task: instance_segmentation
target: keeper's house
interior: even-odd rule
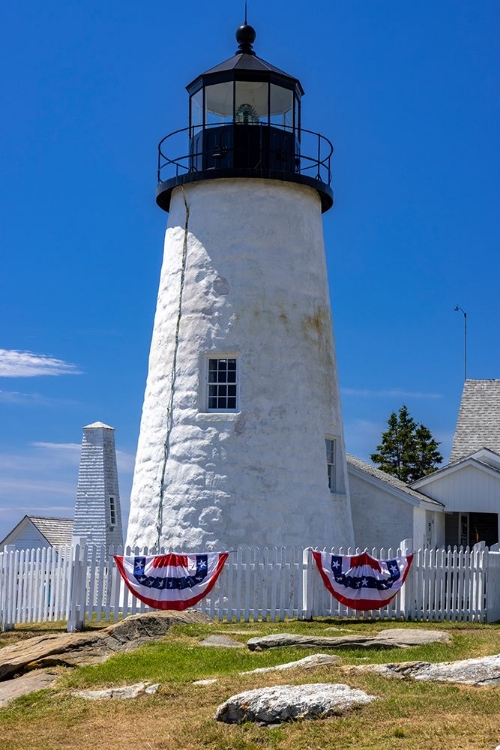
[[[415,548],[426,546],[472,546],[480,541],[489,546],[499,542],[500,532],[500,380],[466,380],[464,385],[450,461],[447,465],[409,485],[352,456],[347,459],[354,533],[357,546],[370,548],[376,546],[397,547],[400,540],[411,537]]]
[[[411,488],[445,505],[445,525],[444,544],[449,545],[472,545],[483,540],[488,547],[500,540],[500,380],[465,380],[449,465],[413,483]]]
[[[429,546],[433,547],[444,544],[445,508],[441,502],[426,497],[424,493],[412,489],[402,481],[355,457],[347,454],[347,461],[355,542],[357,547],[364,548],[382,547],[397,549],[403,539],[412,539],[415,547]]]
[[[17,550],[25,550],[37,548],[55,547],[65,545],[71,545],[73,529],[73,519],[46,517],[25,515],[21,520],[7,535],[0,543],[0,553],[7,547],[13,547]]]

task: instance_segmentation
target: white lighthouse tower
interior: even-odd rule
[[[131,500],[127,544],[190,551],[250,545],[351,545],[353,535],[321,216],[333,203],[330,179],[331,142],[301,127],[301,82],[254,55],[255,30],[246,23],[237,30],[238,49],[234,57],[198,76],[189,86],[189,127],[168,136],[160,143],[157,204],[169,214]]]

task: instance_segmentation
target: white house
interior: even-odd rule
[[[21,520],[7,535],[0,543],[0,552],[4,551],[5,547],[12,546],[17,550],[24,550],[65,545],[71,545],[73,526],[73,519],[60,518],[25,515]]]
[[[423,493],[413,489],[400,480],[355,457],[348,455],[347,461],[355,542],[356,546],[363,548],[381,547],[397,549],[403,539],[412,538],[415,547],[436,546],[444,543],[445,533],[445,507],[440,501],[426,497]]]
[[[452,450],[450,464],[413,483],[410,487],[445,505],[445,545],[472,545],[481,540],[489,546],[499,541],[500,535],[500,380],[466,380],[464,385]]]
[[[359,547],[386,546],[396,547],[401,539],[412,537],[415,546],[470,545],[484,541],[488,547],[500,540],[500,380],[467,380],[464,385],[450,460],[449,464],[409,485],[356,458],[348,456],[348,470],[355,541]]]

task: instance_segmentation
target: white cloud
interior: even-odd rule
[[[13,391],[8,391],[0,390],[0,403],[6,404],[26,406],[60,406],[64,405],[69,406],[73,406],[80,402],[73,400],[47,397],[38,393],[28,393]]]
[[[64,455],[70,455],[76,452],[80,453],[81,445],[78,443],[62,443],[40,442],[32,442],[31,444],[32,446],[48,450],[55,452],[60,452]]]
[[[45,355],[36,354],[26,351],[0,349],[0,377],[8,377],[12,378],[19,377],[54,376],[73,374],[82,374],[76,365]]]
[[[422,392],[406,391],[401,389],[377,390],[361,389],[345,388],[341,388],[342,395],[363,398],[394,398],[403,399],[407,398],[428,399],[438,399],[442,398],[442,394],[430,392]]]

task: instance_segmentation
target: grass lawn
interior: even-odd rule
[[[500,687],[480,688],[387,679],[373,674],[346,672],[341,668],[346,665],[403,661],[450,661],[500,652],[500,625],[453,624],[375,623],[324,620],[307,622],[192,625],[174,627],[167,637],[131,653],[118,655],[100,666],[62,670],[57,687],[15,701],[9,708],[0,711],[0,749],[5,750],[85,750],[129,748],[136,750],[198,750],[245,750],[267,748],[285,750],[408,749],[435,748],[440,745],[452,748],[477,748],[492,750],[500,743]],[[309,683],[314,682],[342,682],[377,696],[377,701],[343,716],[313,721],[297,721],[273,729],[252,725],[232,726],[213,721],[216,707],[234,693],[268,685]],[[241,671],[293,661],[315,651],[308,649],[277,649],[253,653],[245,649],[199,647],[200,640],[208,634],[222,633],[244,642],[253,635],[283,632],[330,635],[378,632],[388,627],[419,627],[445,630],[452,635],[451,645],[439,644],[404,649],[339,651],[341,664],[323,668],[241,676]],[[129,684],[144,680],[161,683],[159,693],[134,700],[89,702],[71,695],[71,690]],[[26,636],[21,628],[12,634],[0,634],[0,646]],[[216,684],[192,685],[193,680],[218,677]]]

